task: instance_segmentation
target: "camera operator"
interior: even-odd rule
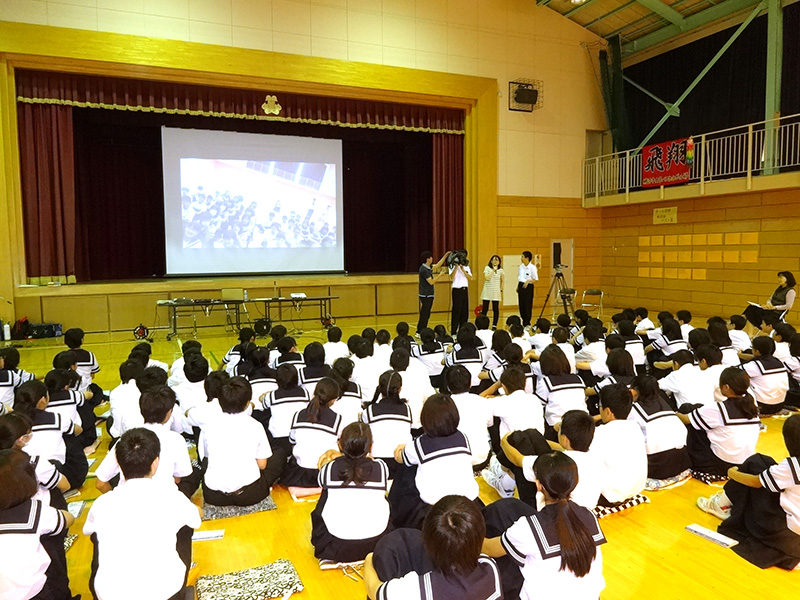
[[[530,326],[534,293],[534,282],[538,280],[538,273],[537,266],[532,263],[533,256],[531,252],[526,250],[521,254],[521,262],[518,272],[518,280],[517,291],[520,316],[524,327]]]
[[[417,333],[428,326],[431,310],[434,300],[434,284],[444,273],[442,266],[445,260],[449,256],[450,251],[446,252],[437,263],[433,264],[433,254],[429,251],[424,251],[421,255],[422,263],[419,270],[419,298],[420,314],[417,326]]]
[[[467,250],[455,250],[448,257],[449,272],[452,283],[452,305],[451,328],[451,335],[455,337],[461,325],[468,322],[469,318],[469,295],[468,290],[469,280],[473,279],[472,273],[468,265]]]

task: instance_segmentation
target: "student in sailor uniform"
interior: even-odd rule
[[[64,600],[72,597],[67,576],[67,568],[63,542],[66,532],[75,520],[68,511],[56,509],[40,499],[34,499],[38,486],[34,468],[29,455],[19,450],[6,449],[0,451],[0,554],[3,558],[0,579],[0,598],[28,600],[36,598]]]
[[[447,344],[454,344],[454,338],[448,334],[445,326],[441,324],[438,325],[434,326],[433,330],[436,335],[436,340],[444,345]]]
[[[259,503],[267,497],[274,480],[267,468],[268,461],[273,454],[265,432],[260,423],[247,414],[252,395],[250,384],[243,377],[233,377],[219,390],[219,403],[223,413],[203,429],[205,442],[207,466],[203,479],[203,496],[206,503],[221,506],[249,506]]]
[[[305,365],[303,357],[298,351],[296,342],[294,338],[289,336],[284,336],[278,341],[276,347],[280,355],[269,365],[275,369],[285,363],[294,364],[298,369]]]
[[[360,385],[351,379],[353,374],[354,366],[353,361],[348,358],[341,358],[336,360],[330,372],[330,377],[336,382],[339,387],[339,398],[332,404],[332,410],[341,416],[343,420],[342,425],[343,427],[349,423],[358,421],[360,416],[365,399]]]
[[[21,359],[19,352],[16,347],[10,346],[1,350],[0,351],[0,356],[4,361],[4,365],[2,368],[12,371],[18,375],[22,383],[37,378],[34,374],[19,368],[19,364]]]
[[[686,444],[687,438],[686,428],[664,398],[655,379],[649,376],[636,376],[630,386],[634,401],[628,419],[637,423],[640,427],[644,436],[648,463],[648,478],[662,480],[674,477],[689,469],[691,465]]]
[[[281,353],[278,348],[278,343],[282,338],[287,336],[287,330],[285,326],[279,324],[277,325],[273,325],[269,333],[271,340],[266,346],[270,353],[270,365],[273,369],[277,360]]]
[[[91,537],[94,547],[89,587],[95,597],[132,599],[145,598],[177,600],[185,597],[185,586],[192,555],[191,538],[193,531],[201,525],[198,508],[173,486],[168,486],[152,478],[157,470],[161,448],[157,435],[148,429],[136,428],[126,432],[115,446],[117,459],[126,480],[113,491],[96,498],[89,511],[82,533]]]
[[[409,351],[407,344],[404,340],[395,340],[396,346],[392,353],[390,360],[390,368],[399,373],[403,378],[403,396],[408,403],[412,414],[412,432],[421,428],[420,417],[422,407],[427,398],[435,393],[424,365],[416,359],[411,358]]]
[[[395,460],[408,468],[399,470],[389,494],[389,500],[392,507],[392,517],[394,525],[417,527],[431,506],[450,493],[458,493],[479,504],[479,488],[473,474],[471,452],[467,438],[458,428],[459,420],[458,408],[448,394],[434,394],[426,401],[421,414],[423,433],[410,444],[398,446],[395,452]]]
[[[629,387],[635,375],[633,360],[630,354],[623,347],[610,350],[606,358],[606,365],[609,374],[592,387],[588,387],[584,390],[587,397],[587,404],[590,414],[594,416],[599,414],[599,405],[598,398],[603,387],[614,384],[622,384]],[[619,336],[609,336],[610,338]]]
[[[491,382],[490,386],[481,392],[481,396],[489,397],[499,392],[502,386],[501,381],[501,376],[506,370],[515,369],[523,373],[525,377],[525,391],[528,393],[533,393],[537,379],[532,365],[527,362],[523,362],[524,358],[521,348],[516,344],[512,343],[507,345],[503,352],[504,363],[488,372],[482,371],[478,374],[479,379],[487,379]]]
[[[402,375],[392,370],[384,372],[381,376],[373,400],[366,407],[361,415],[361,420],[369,426],[372,436],[372,449],[370,454],[384,461],[388,468],[389,478],[393,479],[399,465],[394,459],[394,451],[400,445],[410,444],[412,440],[411,431],[412,420],[411,409],[401,395],[403,382]]]
[[[431,386],[439,389],[442,385],[443,360],[445,356],[445,351],[443,345],[435,340],[435,336],[434,331],[428,328],[424,328],[419,332],[421,344],[412,348],[412,355],[424,364],[428,372]]]
[[[84,403],[84,398],[81,392],[70,389],[70,384],[72,380],[70,371],[63,369],[53,369],[45,376],[44,383],[48,390],[49,399],[47,408],[48,412],[58,413],[62,418],[72,422],[76,425],[81,426],[81,421],[78,412],[78,407]]]
[[[347,344],[341,341],[342,335],[341,328],[334,326],[327,329],[327,342],[323,344],[325,355],[325,363],[331,367],[338,358],[347,358],[350,354]]]
[[[44,382],[33,380],[20,385],[15,394],[14,411],[31,418],[33,435],[29,445],[30,451],[46,460],[54,461],[58,469],[68,480],[72,489],[79,489],[84,482],[88,471],[88,462],[80,445],[71,442],[68,446],[64,436],[73,436],[80,433],[80,427],[67,419],[63,419],[59,414],[46,411],[48,400],[48,393]]]
[[[682,421],[689,426],[687,444],[693,471],[718,476],[724,478],[730,466],[737,466],[754,453],[760,430],[760,421],[758,417],[758,408],[749,392],[750,380],[746,372],[740,368],[728,367],[720,375],[720,389],[727,400],[697,408],[687,415],[677,414]]]
[[[466,368],[460,365],[447,368],[446,377],[447,388],[459,412],[459,421],[458,428],[468,439],[472,454],[472,463],[475,471],[481,470],[488,465],[491,452],[490,438],[487,428],[493,425],[494,419],[492,412],[492,405],[483,398],[470,392],[470,385],[471,377]],[[517,372],[522,383],[523,388],[525,379],[521,372]]]
[[[751,340],[749,335],[745,332],[743,330],[748,320],[742,315],[732,315],[729,320],[732,327],[729,331],[729,334],[732,344],[739,352],[747,350],[751,348]]]
[[[486,525],[478,507],[466,497],[455,495],[446,495],[430,509],[422,527],[422,549],[416,547],[408,554],[425,554],[429,559],[433,570],[421,573],[412,570],[397,574],[389,580],[382,581],[373,564],[379,561],[371,554],[367,556],[364,569],[364,578],[368,597],[372,600],[502,600],[503,594],[498,568],[494,560],[481,554],[481,546],[486,534]]]
[[[787,323],[778,323],[775,328],[775,333],[773,337],[776,346],[774,356],[783,362],[790,356],[789,342],[791,338],[796,332],[795,328],[791,325]]]
[[[764,336],[759,336],[753,340],[753,360],[744,364],[742,368],[750,376],[750,387],[759,409],[760,414],[769,415],[781,412],[789,384],[789,377],[785,365],[774,356],[775,343],[772,339]]]
[[[576,373],[575,348],[568,342],[569,338],[569,333],[567,328],[563,327],[556,327],[553,332],[553,344],[554,344],[561,348],[570,364],[571,372]]]
[[[246,376],[252,387],[254,402],[257,402],[264,394],[278,389],[276,378],[276,371],[269,366],[269,351],[265,348],[259,347],[252,352],[249,358],[252,366]]]
[[[465,366],[470,372],[472,377],[471,386],[475,387],[480,384],[479,374],[482,368],[483,360],[481,352],[476,346],[475,331],[474,326],[470,323],[465,323],[459,330],[457,337],[457,342],[458,348],[446,355],[443,364],[448,367],[458,364]]]
[[[492,336],[492,340],[488,354],[484,361],[482,368],[483,371],[488,372],[498,367],[505,366],[506,362],[504,356],[505,348],[512,343],[510,334],[505,329],[501,329],[494,332]],[[488,386],[488,382],[484,381]]]
[[[698,498],[698,506],[703,510],[724,519],[718,528],[719,532],[740,541],[732,550],[761,569],[776,566],[788,570],[800,570],[800,415],[793,415],[783,423],[783,437],[789,456],[780,463],[763,454],[756,454],[750,457],[739,467],[731,467],[728,472],[729,480],[722,491],[709,498]]]
[[[404,321],[401,321],[396,324],[396,335],[393,341],[393,349],[397,347],[394,344],[398,338],[406,339],[412,347],[417,343],[414,337],[409,334],[410,327],[408,323]]]
[[[143,428],[154,432],[159,438],[161,449],[158,468],[154,476],[158,480],[170,484],[178,484],[180,490],[190,497],[199,485],[199,481],[188,488],[184,479],[192,475],[192,466],[184,438],[179,434],[169,430],[168,423],[172,412],[176,405],[175,392],[166,385],[154,387],[140,396],[140,409],[145,422]],[[112,487],[111,481],[120,474],[120,468],[114,446],[96,469],[96,487],[102,494],[111,491]],[[124,482],[124,475],[119,479]]]
[[[321,497],[311,515],[312,528],[311,537],[315,558],[337,562],[351,562],[363,560],[374,549],[377,542],[384,534],[391,530],[389,505],[385,497],[388,481],[388,469],[383,460],[371,458],[372,436],[368,424],[358,422],[347,425],[343,430],[338,445],[339,450],[330,450],[320,458],[319,485],[322,489]]]
[[[659,369],[655,369],[654,363],[666,360],[670,360],[671,355],[680,350],[688,350],[688,344],[684,339],[679,325],[677,321],[671,318],[665,318],[661,323],[661,333],[651,338],[652,342],[645,348],[645,353],[650,365],[654,368],[654,374],[657,379],[667,375],[669,371],[664,371]]]
[[[318,467],[319,459],[327,450],[335,449],[342,429],[342,417],[332,410],[331,406],[337,399],[340,392],[338,384],[332,378],[323,378],[318,384],[307,407],[296,413],[291,424],[290,441],[293,445],[293,452],[281,478],[283,484],[289,486],[317,488],[319,472]]]
[[[542,371],[542,377],[537,381],[536,394],[544,405],[546,426],[545,436],[549,439],[555,441],[557,437],[554,427],[560,420],[563,414],[569,410],[580,410],[588,412],[585,397],[585,385],[579,376],[570,373],[569,364],[562,350],[558,346],[550,345],[543,351],[539,361]]]
[[[621,384],[614,384],[602,388],[600,396],[600,415],[603,424],[597,428],[590,450],[603,465],[603,490],[599,500],[599,506],[614,506],[638,494],[645,488],[648,463],[644,436],[639,426],[628,419],[632,406],[632,395],[629,389]]]
[[[646,360],[644,352],[644,346],[640,336],[636,335],[633,322],[626,320],[622,320],[617,325],[619,334],[623,339],[625,343],[625,348],[632,357],[636,374],[641,375],[646,374]]]
[[[102,397],[102,391],[97,385],[93,385],[92,381],[94,377],[99,371],[100,367],[95,356],[92,352],[86,350],[81,347],[84,339],[84,330],[77,328],[68,329],[64,334],[64,342],[71,351],[75,352],[77,359],[77,370],[82,379],[79,390],[83,391],[92,386],[92,393],[100,397],[95,403],[99,403]]]
[[[525,516],[510,524],[501,536],[484,540],[483,549],[488,555],[499,557],[507,554],[518,564],[524,578],[520,599],[525,600],[536,598],[598,598],[605,585],[602,573],[602,556],[599,546],[607,541],[594,515],[586,508],[576,504],[569,499],[578,482],[578,467],[566,453],[552,452],[538,457],[534,464],[537,486],[545,497],[545,507],[533,516]],[[486,510],[487,524],[494,520],[492,506]],[[515,502],[503,499],[502,503]]]
[[[325,364],[325,352],[321,343],[317,342],[311,342],[305,348],[303,352],[304,362],[305,366],[298,369],[299,384],[311,395],[317,384],[322,378],[330,376],[331,367]]]
[[[238,343],[231,347],[226,353],[223,358],[219,368],[224,369],[232,376],[236,374],[235,369],[238,363],[242,360],[244,345],[249,342],[255,342],[255,332],[252,328],[246,327],[239,330]]]
[[[173,362],[169,372],[168,384],[170,387],[174,387],[186,379],[183,370],[183,368],[187,354],[203,352],[201,343],[195,340],[188,340],[181,345],[181,356]]]
[[[789,374],[789,388],[786,396],[785,405],[789,406],[800,407],[800,334],[794,334],[790,339],[789,347],[790,351],[790,355],[784,362]]]
[[[721,350],[723,355],[722,362],[723,366],[739,366],[741,362],[738,351],[733,347],[727,327],[723,324],[717,322],[713,322],[708,325],[708,331],[711,337],[712,344],[716,345]]]

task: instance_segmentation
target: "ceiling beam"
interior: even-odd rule
[[[598,1],[599,0],[585,0],[583,3],[576,6],[565,13],[564,14],[565,17],[569,18],[573,15],[579,12],[585,8],[589,6]]]
[[[637,0],[637,2],[681,29],[681,31],[684,31],[686,26],[684,17],[677,11],[660,0]]]
[[[606,13],[585,24],[584,27],[588,29],[592,26],[619,12],[620,12],[636,2],[638,0],[629,0],[629,1]]]
[[[685,18],[685,29],[675,25],[671,25],[631,41],[624,45],[622,49],[624,55],[629,55],[646,49],[669,40],[683,33],[702,27],[720,19],[757,5],[760,0],[725,0],[718,4]]]

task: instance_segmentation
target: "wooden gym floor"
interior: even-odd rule
[[[691,479],[682,486],[667,491],[647,493],[652,502],[603,519],[601,525],[609,542],[603,546],[606,587],[601,598],[677,598],[689,594],[697,598],[756,598],[768,592],[770,596],[788,598],[800,591],[800,572],[789,573],[775,568],[762,571],[731,552],[684,530],[692,522],[714,529],[720,521],[696,508],[696,497],[713,494],[718,489]],[[363,582],[351,580],[339,571],[319,571],[310,542],[310,515],[314,502],[295,502],[284,487],[277,485],[272,492],[278,510],[246,516],[202,523],[201,530],[225,530],[223,539],[194,542],[193,555],[199,574],[219,574],[252,567],[287,557],[294,564],[305,587],[302,598],[364,599]],[[95,381],[107,391],[118,384],[117,367],[126,357],[135,341],[92,343],[90,337],[85,347],[96,354],[102,369]],[[88,587],[92,544],[87,537],[80,535],[67,554],[72,592],[91,599]],[[21,367],[40,375],[46,373],[56,352],[63,349],[54,339],[23,342]],[[759,440],[758,450],[780,461],[788,454],[781,438],[782,419],[764,419],[767,429]],[[233,333],[207,333],[200,331],[203,350],[213,369],[235,340]],[[378,320],[370,318],[337,323],[344,331],[344,339],[366,327],[385,328],[393,332],[398,318]],[[158,332],[153,347],[153,358],[170,363],[180,355],[180,339],[165,342],[163,332]],[[79,496],[69,499],[89,501],[70,533],[80,533],[92,500],[98,496],[93,478],[88,478]],[[295,336],[301,347],[312,341],[326,341],[325,332],[316,328]],[[479,478],[482,500],[488,504],[498,498],[497,493]],[[100,461],[108,450],[108,437],[103,426],[102,442],[91,458]],[[433,323],[445,322],[445,315],[434,315]],[[192,500],[200,507],[202,497],[199,491]],[[408,314],[407,318],[414,331],[415,316]]]

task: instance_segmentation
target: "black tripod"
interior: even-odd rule
[[[561,268],[557,268],[543,304],[542,309],[538,318],[542,318],[544,312],[554,289],[558,290],[558,294],[563,305],[564,313],[574,318],[575,308],[574,310],[573,298],[576,293],[575,289],[567,287],[563,273]],[[553,318],[556,318],[556,307],[554,305]]]

